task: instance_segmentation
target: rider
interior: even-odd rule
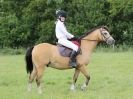
[[[55,28],[56,36],[58,40],[58,43],[62,45],[72,49],[73,50],[70,56],[70,58],[69,65],[73,67],[74,68],[77,66],[76,59],[78,48],[79,47],[67,39],[74,39],[74,40],[78,38],[74,37],[74,35],[73,35],[67,31],[65,24],[64,24],[66,17],[67,16],[65,11],[61,10],[57,10],[56,12],[57,18],[56,27]]]

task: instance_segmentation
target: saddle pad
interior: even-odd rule
[[[65,57],[70,57],[72,51],[73,50],[62,45],[57,43],[57,46],[60,54]],[[80,49],[80,43],[77,41],[70,41],[73,42],[76,46],[77,44],[78,48]],[[78,55],[80,52],[80,50],[79,50]]]
[[[57,46],[60,54],[65,57],[70,57],[72,50],[72,49],[65,47],[59,44]]]

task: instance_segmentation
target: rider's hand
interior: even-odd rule
[[[78,37],[74,37],[70,39],[67,40],[72,41],[78,41],[80,39]]]
[[[80,38],[76,37],[72,37],[74,38],[71,38],[71,40],[78,40]]]

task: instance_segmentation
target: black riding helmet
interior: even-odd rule
[[[63,10],[57,10],[56,13],[57,18],[61,17],[65,17],[66,19],[67,13]]]

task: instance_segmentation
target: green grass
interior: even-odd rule
[[[62,71],[50,68],[47,68],[44,74],[42,83],[43,87],[43,94],[41,95],[40,96],[37,92],[35,81],[33,84],[33,88],[31,92],[27,92],[27,84],[28,76],[27,76],[25,68],[24,55],[0,55],[0,99],[132,99],[133,97],[133,53],[131,52],[120,52],[116,53],[110,52],[103,53],[105,52],[94,52],[92,56],[90,64],[88,66],[88,72],[90,73],[91,77],[91,78],[88,89],[84,92],[80,90],[81,83],[82,85],[84,81],[84,78],[82,74],[80,75],[78,80],[77,83],[77,91],[73,92],[69,90],[71,82],[72,82],[72,78],[74,70],[66,70]]]

